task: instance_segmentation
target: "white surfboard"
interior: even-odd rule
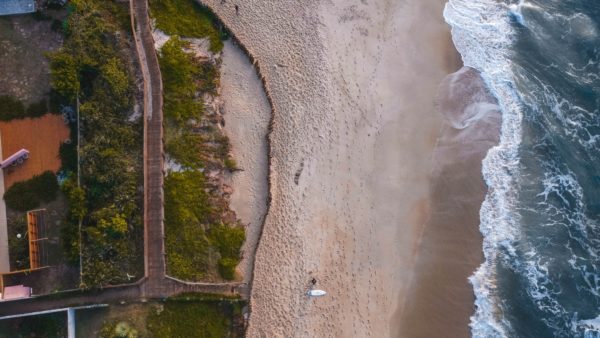
[[[309,290],[307,293],[308,296],[313,297],[320,297],[326,295],[326,291],[315,289],[313,290]]]

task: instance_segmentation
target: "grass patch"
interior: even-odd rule
[[[222,36],[217,27],[217,21],[213,14],[206,8],[191,0],[150,0],[150,5],[152,16],[156,19],[157,27],[169,35],[176,35],[184,37],[197,38],[208,38],[210,42],[210,49],[214,52],[220,52],[223,47]]]
[[[50,171],[46,171],[40,175],[35,176],[29,180],[16,183],[7,190],[4,195],[4,199],[8,207],[17,211],[28,211],[39,207],[41,203],[47,203],[52,201],[56,198],[58,190],[58,183],[55,174]]]
[[[45,315],[31,316],[0,321],[0,338],[27,338],[31,337],[42,338],[61,338],[67,336],[66,316],[66,312],[61,312]]]
[[[147,320],[148,331],[152,333],[151,337],[160,338],[182,338],[187,337],[204,338],[227,337],[243,337],[243,321],[241,317],[241,313],[242,303],[234,303],[227,301],[187,301],[179,299],[169,299],[163,303],[162,307],[150,313]]]

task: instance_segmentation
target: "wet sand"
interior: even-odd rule
[[[399,308],[396,315],[400,320],[391,335],[395,337],[470,337],[469,318],[474,312],[474,297],[472,288],[467,279],[483,261],[482,238],[479,228],[479,210],[485,196],[486,188],[481,172],[482,161],[490,148],[499,142],[501,115],[495,99],[489,95],[479,74],[471,68],[464,68],[456,73],[448,76],[440,86],[439,108],[445,119],[440,137],[434,152],[429,215],[418,252],[413,278],[404,307]]]
[[[437,265],[423,263],[419,256],[431,255],[422,249],[437,242],[442,234],[428,223],[442,203],[436,199],[449,197],[449,189],[436,184],[441,181],[452,181],[458,169],[442,170],[434,154],[445,118],[436,107],[437,88],[444,77],[460,68],[459,59],[451,43],[449,29],[442,18],[443,0],[374,1],[349,3],[343,0],[323,1],[282,1],[248,0],[238,4],[238,14],[231,1],[206,0],[205,4],[212,8],[250,53],[264,80],[273,110],[273,127],[270,136],[270,191],[272,199],[257,252],[252,290],[248,337],[382,337],[414,334],[399,329],[400,319],[415,313],[424,324],[428,318],[416,311],[432,300],[424,296],[413,297],[415,281],[430,280],[424,273]],[[480,250],[481,242],[454,241],[451,246],[458,256]],[[456,283],[462,309],[473,308],[471,285]],[[305,296],[311,277],[318,279],[317,286],[329,292],[326,297],[311,300]],[[465,231],[467,237],[478,233],[476,218],[471,217]],[[460,313],[461,332],[465,332],[469,314],[466,310]],[[473,188],[468,204],[475,205],[482,192]],[[443,319],[427,322],[442,331],[447,323]],[[464,282],[472,271],[466,268],[455,274]]]

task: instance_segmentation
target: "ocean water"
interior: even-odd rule
[[[600,337],[600,0],[449,0],[444,13],[445,20],[451,25],[453,40],[466,66],[477,69],[502,109],[502,125],[499,145],[491,149],[483,162],[483,175],[489,189],[480,213],[485,261],[470,279],[476,296],[475,312],[471,318],[471,331],[474,337]]]

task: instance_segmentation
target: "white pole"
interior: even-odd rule
[[[79,189],[81,184],[80,179],[80,124],[79,107],[80,103],[79,102],[78,92],[77,90],[76,99],[77,126],[77,145],[76,149],[77,155],[77,186]],[[79,253],[80,283],[81,288],[83,284],[83,278],[82,255],[82,221],[80,217],[78,221],[79,245]]]
[[[75,325],[75,310],[72,308],[68,308],[67,312],[68,314],[68,319],[67,317],[68,325],[68,338],[76,338]]]

